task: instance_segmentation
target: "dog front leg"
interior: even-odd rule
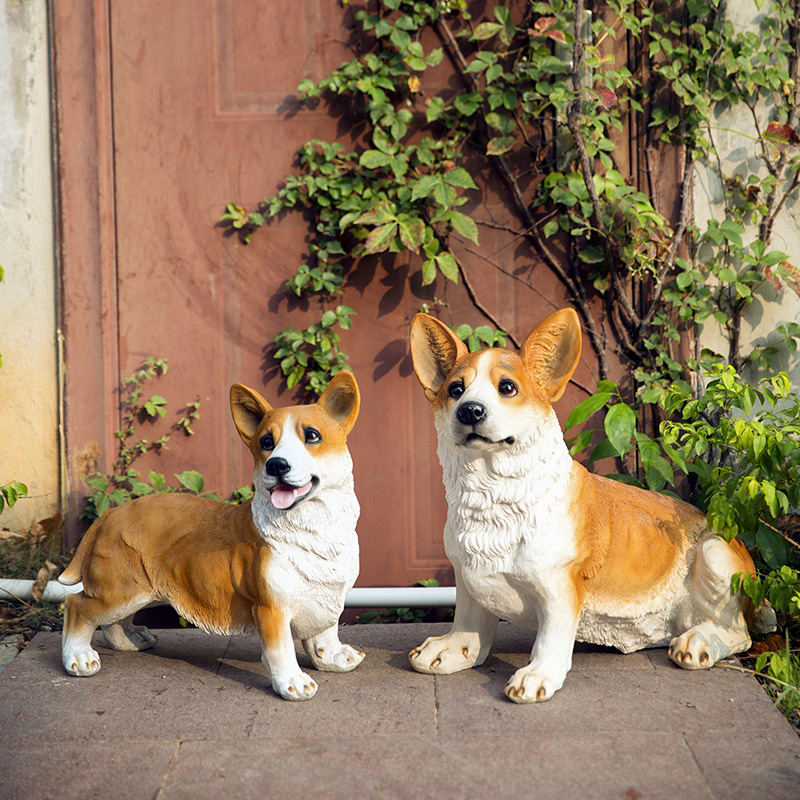
[[[262,662],[269,673],[274,691],[284,699],[294,701],[311,699],[316,693],[318,686],[311,678],[301,670],[297,661],[291,629],[290,621],[284,613],[272,606],[261,605],[254,608],[254,616],[262,645]]]
[[[339,639],[337,623],[316,636],[303,640],[303,645],[315,668],[322,671],[341,672],[347,672],[356,668],[364,658],[365,654],[346,644],[342,643]]]
[[[581,606],[579,595],[571,581],[564,581],[545,590],[536,606],[539,628],[529,663],[515,672],[504,688],[505,695],[515,703],[529,703],[547,700],[561,688],[572,664],[572,656]]]
[[[409,653],[410,664],[416,671],[431,674],[448,674],[478,666],[484,662],[490,651],[498,622],[498,618],[478,604],[466,590],[459,567],[454,565],[456,578],[456,605],[453,625],[450,632],[442,636],[430,637]]]

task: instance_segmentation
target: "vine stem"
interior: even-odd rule
[[[506,326],[501,325],[494,315],[478,299],[477,294],[461,261],[453,255],[450,251],[458,267],[459,272],[462,277],[469,296],[471,301],[486,318],[490,320],[497,329],[505,331],[510,342],[517,348],[519,348],[519,343],[513,335],[508,330]]]
[[[584,0],[576,0],[574,12],[573,35],[574,35],[572,72],[571,79],[575,96],[568,114],[567,123],[575,143],[584,183],[590,200],[597,229],[600,233],[604,253],[619,304],[612,302],[612,317],[617,324],[623,345],[633,360],[638,360],[641,356],[639,349],[629,336],[629,329],[640,329],[641,322],[628,296],[619,274],[616,255],[613,251],[602,215],[599,198],[594,183],[592,166],[580,127],[581,107],[583,87],[581,77],[581,71],[584,60],[584,49],[581,32],[584,10]]]
[[[557,258],[544,243],[539,233],[537,225],[516,179],[511,171],[505,158],[501,155],[490,158],[490,162],[495,169],[499,171],[503,181],[509,189],[517,209],[527,228],[526,237],[534,246],[537,252],[566,288],[574,305],[584,324],[598,363],[598,371],[601,379],[607,379],[608,375],[605,352],[606,342],[592,314],[580,283],[574,280],[563,267]],[[478,87],[472,74],[467,71],[468,64],[452,32],[444,19],[438,19],[436,28],[447,47],[447,51],[458,67],[462,81],[471,91],[476,91]]]
[[[800,691],[800,687],[799,687],[776,678],[768,674],[736,665],[728,664],[717,662],[714,666],[738,671],[766,679],[795,691]]]
[[[793,547],[799,551],[800,551],[800,545],[776,527],[767,522],[760,517],[759,518],[759,522],[780,536],[788,543]]]
[[[694,175],[693,164],[693,149],[688,146],[685,146],[680,208],[678,225],[674,233],[668,254],[657,275],[653,295],[649,302],[649,307],[641,321],[642,334],[652,320],[657,310],[658,304],[664,289],[664,279],[674,263],[678,248],[688,225]]]

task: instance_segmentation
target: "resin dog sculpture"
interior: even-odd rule
[[[613,646],[624,652],[668,644],[670,659],[685,669],[705,668],[749,646],[748,621],[768,629],[775,613],[766,605],[756,615],[749,599],[731,592],[731,576],[738,572],[754,572],[753,561],[740,541],[727,542],[708,530],[704,513],[682,501],[593,475],[571,458],[551,404],[562,395],[581,355],[581,329],[577,314],[569,308],[551,315],[530,333],[517,354],[497,348],[470,353],[454,332],[433,317],[419,313],[411,323],[410,344],[414,368],[433,410],[448,507],[443,543],[456,575],[457,595],[454,623],[448,635],[430,638],[409,654],[411,666],[419,672],[447,674],[482,664],[488,656],[499,617],[538,628],[529,663],[512,675],[503,692],[517,704],[547,700],[561,687],[571,666],[574,640]]]
[[[335,376],[316,404],[273,409],[257,392],[237,383],[230,388],[230,405],[234,423],[254,458],[254,499],[237,506],[184,494],[159,494],[142,497],[105,513],[85,534],[72,561],[58,580],[69,586],[83,581],[83,591],[66,598],[62,648],[62,662],[69,675],[88,676],[100,670],[100,658],[90,644],[95,629],[102,624],[107,644],[118,650],[144,650],[157,642],[148,628],[132,625],[134,612],[146,606],[167,603],[203,630],[218,633],[259,633],[263,661],[276,693],[288,700],[310,700],[318,686],[298,665],[293,639],[300,639],[316,669],[339,672],[354,670],[365,655],[338,640],[338,624],[347,591],[353,586],[359,570],[359,550],[355,527],[359,513],[346,439],[359,413],[360,395],[354,376],[344,371]]]

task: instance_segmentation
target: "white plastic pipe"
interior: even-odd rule
[[[0,579],[0,600],[17,600],[30,601],[32,597],[33,580],[19,579]],[[73,594],[82,591],[82,582],[72,586],[65,586],[55,581],[51,581],[46,584],[42,600],[49,602],[62,602],[68,594]]]
[[[354,588],[346,595],[345,608],[439,607],[455,606],[456,596],[456,587],[373,587],[371,588]],[[31,601],[33,580],[14,579],[0,579],[0,599],[15,599]],[[64,586],[55,581],[49,581],[46,586],[42,600],[50,602],[59,602],[64,600],[67,595],[82,591],[82,582],[72,586]]]
[[[374,588],[355,588],[349,591],[345,600],[345,608],[384,608],[407,607],[442,607],[455,606],[456,598],[456,587],[376,587]]]

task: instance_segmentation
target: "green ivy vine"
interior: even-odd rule
[[[710,522],[727,535],[749,532],[768,581],[742,586],[755,597],[768,590],[782,613],[797,616],[797,542],[782,529],[782,519],[800,503],[797,467],[798,409],[780,374],[760,383],[756,370],[770,370],[776,353],[797,351],[800,325],[789,320],[755,345],[743,344],[743,319],[752,304],[773,305],[784,291],[800,294],[800,272],[787,253],[772,245],[776,221],[798,197],[800,162],[797,104],[800,0],[756,1],[752,29],[736,29],[722,0],[609,0],[586,7],[584,0],[495,2],[473,19],[464,0],[375,0],[341,3],[352,30],[353,57],[320,81],[303,80],[297,89],[302,103],[332,102],[364,122],[365,133],[352,145],[314,140],[300,146],[298,168],[254,210],[230,201],[222,218],[246,241],[284,212],[303,211],[314,221],[307,257],[285,284],[290,293],[319,301],[322,317],[304,330],[284,329],[275,340],[275,355],[288,384],[317,392],[348,362],[339,334],[353,323],[353,311],[340,303],[349,275],[362,259],[404,252],[425,286],[462,282],[475,308],[475,318],[454,327],[471,348],[517,342],[512,331],[485,306],[457,252],[480,245],[482,228],[493,226],[526,243],[557,278],[583,323],[597,364],[596,383],[567,421],[573,452],[585,451],[591,460],[615,459],[621,479],[662,491],[679,490],[708,509]],[[500,227],[480,213],[487,180],[474,181],[478,173],[495,177],[517,222]],[[706,222],[694,217],[692,199],[699,169],[720,198],[721,213]],[[510,270],[482,255],[484,270],[498,270],[521,291],[536,291],[531,270]],[[722,134],[738,138],[747,151],[739,163],[726,162],[717,144]],[[675,193],[661,192],[658,171],[674,156]],[[610,382],[608,355],[613,350],[625,366],[625,380]],[[736,109],[745,116],[735,129],[721,126],[720,113]],[[722,333],[721,352],[703,346],[700,331]],[[623,154],[633,140],[640,166],[634,173]],[[797,665],[775,657],[775,669],[797,675]],[[604,415],[600,428],[587,428],[594,414]]]

